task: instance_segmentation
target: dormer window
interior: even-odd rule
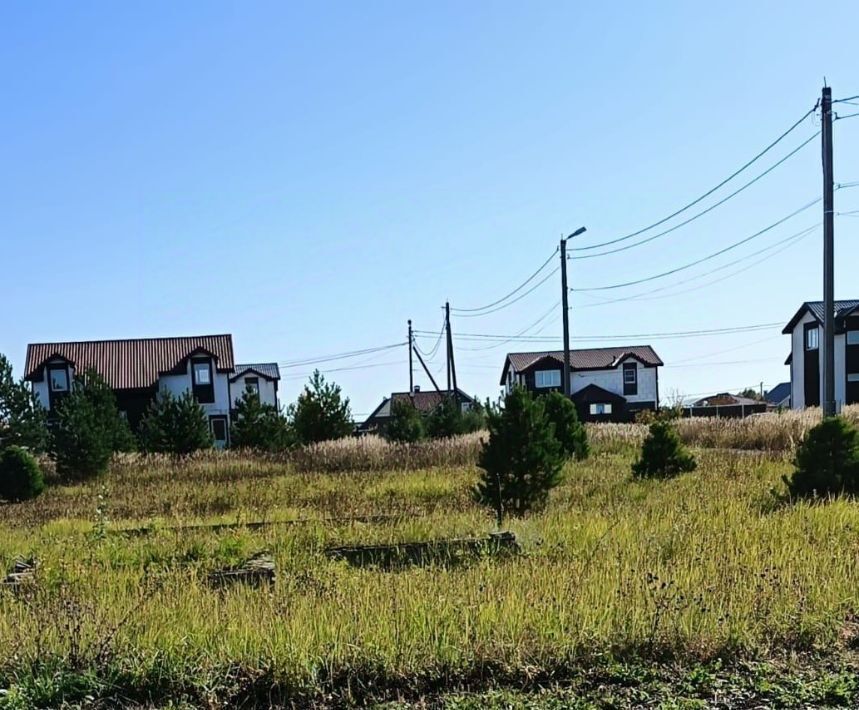
[[[259,388],[259,377],[245,377],[245,386],[246,390],[249,390],[258,397],[260,393]]]
[[[805,349],[810,351],[813,350],[818,350],[819,346],[819,331],[817,326],[814,323],[811,327],[807,327],[805,331]]]
[[[62,366],[49,369],[51,391],[55,393],[64,393],[69,391],[69,384],[68,371],[65,366]]]
[[[194,358],[191,363],[192,369],[192,379],[193,393],[199,404],[210,404],[215,402],[212,372],[212,366],[210,358]]]

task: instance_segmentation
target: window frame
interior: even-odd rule
[[[814,324],[808,324],[805,329],[804,336],[804,351],[819,351],[820,338],[819,335],[819,328],[816,323]],[[813,327],[808,327],[808,325],[813,325]],[[811,339],[812,333],[814,337]],[[809,343],[813,340],[813,344]]]
[[[229,429],[227,417],[224,415],[211,415],[209,418],[209,427],[212,439],[215,443],[223,443],[226,447],[229,442]],[[216,425],[223,425],[223,438],[218,438],[215,429]]]
[[[612,414],[612,403],[606,403],[600,402],[598,403],[591,403],[589,406],[589,413],[593,416],[603,416]]]
[[[67,394],[70,390],[70,379],[67,365],[49,365],[47,369],[48,371],[48,384],[51,394]],[[58,388],[54,386],[54,373],[62,373],[63,375],[64,387]]]
[[[244,386],[246,392],[249,388],[257,397],[260,397],[260,378],[257,376],[250,376],[244,378]]]
[[[535,389],[544,389],[557,388],[561,387],[561,382],[562,378],[561,371],[556,369],[550,369],[546,370],[535,370],[534,375],[534,383]],[[545,380],[546,375],[551,375],[551,381],[549,384],[541,383],[541,379]]]
[[[214,370],[211,357],[199,357],[190,359],[192,392],[195,398],[199,404],[215,404],[214,379]],[[204,383],[198,382],[197,375],[199,365],[205,365],[208,370],[208,375],[209,383]]]
[[[859,346],[859,330],[847,330],[845,336],[845,341],[846,345],[851,346]],[[851,343],[851,335],[855,335],[855,341]]]

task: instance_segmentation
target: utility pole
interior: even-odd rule
[[[455,399],[458,395],[457,381],[456,374],[452,335],[450,323],[450,309],[449,302],[445,303],[445,324],[447,343],[447,350],[448,378],[447,382],[448,386],[448,391],[453,393]],[[451,383],[453,388],[451,391]]]
[[[563,384],[562,382],[564,396],[571,396],[570,343],[569,326],[568,291],[567,270],[566,241],[572,238],[578,236],[586,231],[586,227],[581,227],[568,236],[561,238],[560,243],[561,272],[562,276],[562,300],[563,338],[564,360],[562,372]]]
[[[561,238],[560,243],[561,273],[562,275],[562,307],[564,355],[563,359],[562,382],[564,395],[568,397],[571,395],[570,368],[569,316],[568,307],[568,286],[567,275],[566,238]]]
[[[835,389],[834,314],[834,184],[832,125],[832,98],[831,87],[823,87],[821,101],[823,188],[823,254],[824,310],[823,395],[822,408],[824,417],[836,415]]]
[[[410,397],[414,392],[414,379],[413,356],[413,351],[414,343],[412,325],[412,320],[408,319],[408,339],[409,361],[409,391]]]

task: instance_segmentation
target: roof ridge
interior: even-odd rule
[[[219,333],[217,334],[194,335],[182,336],[155,336],[140,338],[123,338],[105,339],[62,341],[45,341],[32,343],[28,343],[28,347],[58,345],[75,345],[101,343],[145,342],[152,341],[183,340],[207,338],[216,338],[227,337],[232,338],[232,333]]]

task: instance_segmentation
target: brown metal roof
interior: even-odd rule
[[[407,392],[392,393],[391,398],[392,405],[400,401],[411,402],[418,411],[425,413],[431,412],[447,397],[451,395],[454,391],[444,390],[440,392],[433,390],[427,390],[425,391],[417,391],[411,394]],[[457,390],[460,401],[474,402],[473,398],[468,395],[461,390]]]
[[[616,367],[627,357],[633,357],[650,366],[660,366],[664,364],[650,345],[637,345],[633,346],[610,347],[570,350],[570,366],[572,370],[610,369]],[[508,369],[511,365],[516,373],[526,370],[541,360],[548,358],[556,361],[559,365],[563,365],[563,350],[553,351],[527,352],[521,353],[508,353],[502,373],[501,384],[505,384],[506,374]]]
[[[171,372],[192,354],[201,351],[214,355],[217,371],[230,372],[235,368],[231,335],[209,335],[203,336],[32,344],[28,345],[25,378],[36,379],[45,363],[56,356],[71,362],[78,373],[93,367],[113,389],[149,388],[156,385],[160,374]]]

